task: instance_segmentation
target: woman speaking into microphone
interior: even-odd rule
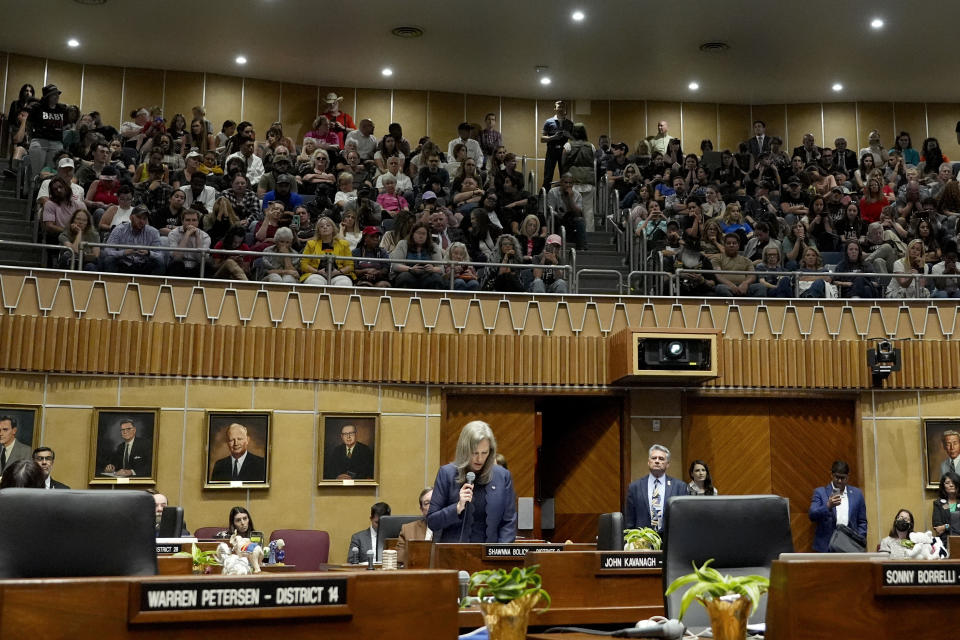
[[[434,489],[426,524],[433,531],[437,542],[505,543],[515,542],[517,530],[516,498],[510,472],[496,463],[496,439],[489,425],[481,421],[471,421],[463,427],[457,443],[455,460],[440,467],[434,485]]]

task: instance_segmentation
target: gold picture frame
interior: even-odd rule
[[[91,432],[90,459],[88,484],[95,485],[155,485],[157,476],[159,408],[129,407],[95,407]],[[133,428],[128,451],[124,451],[124,444]]]
[[[318,463],[318,486],[379,486],[380,413],[359,412],[357,413],[325,413],[320,415]],[[355,442],[348,458],[346,454],[346,439],[340,435],[351,425],[354,429]]]
[[[273,411],[245,411],[211,410],[206,413],[205,425],[204,470],[204,489],[269,489],[271,440]],[[229,443],[234,436],[243,448],[240,458],[236,459]],[[243,431],[235,429],[230,433],[230,427],[235,425],[242,427]],[[235,461],[238,465],[235,473],[231,466]],[[244,435],[246,443],[240,442]]]

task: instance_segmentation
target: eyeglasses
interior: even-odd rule
[[[53,456],[35,456],[34,459],[37,462],[52,461],[54,460]]]

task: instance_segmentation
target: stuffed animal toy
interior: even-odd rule
[[[285,546],[283,539],[277,539],[270,542],[268,548],[268,564],[284,564],[285,554],[284,548]]]
[[[219,543],[216,553],[216,556],[222,566],[222,574],[227,575],[247,575],[252,573],[251,566],[247,558],[238,556],[233,554],[229,546],[225,543]]]
[[[230,545],[235,555],[248,561],[251,568],[252,572],[256,574],[261,572],[260,566],[263,560],[264,551],[263,546],[248,539],[235,534],[230,537]]]
[[[933,536],[930,531],[922,532],[914,531],[909,534],[909,538],[913,545],[908,551],[908,557],[912,559],[925,560],[931,560],[946,557],[946,552],[939,537]]]

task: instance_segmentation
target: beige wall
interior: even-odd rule
[[[388,502],[396,515],[417,513],[417,494],[433,481],[439,464],[440,391],[436,387],[369,385],[337,385],[303,383],[100,377],[0,375],[0,403],[35,404],[45,407],[38,442],[53,448],[57,455],[54,477],[75,489],[87,489],[94,407],[160,407],[157,489],[166,494],[172,505],[183,505],[190,530],[203,526],[226,526],[229,509],[238,504],[250,509],[257,527],[268,533],[277,528],[313,528],[327,530],[331,537],[330,561],[345,562],[350,534],[369,526],[369,507],[379,499]],[[269,490],[203,490],[205,410],[274,410]],[[380,487],[317,487],[317,451],[319,417],[323,412],[381,412],[380,461]]]
[[[342,108],[358,120],[367,116],[374,120],[378,137],[384,135],[391,120],[403,124],[405,137],[415,144],[418,138],[427,134],[444,147],[456,134],[456,124],[465,120],[480,122],[487,111],[497,112],[507,148],[521,156],[542,157],[545,147],[538,142],[541,123],[552,114],[552,101],[444,92],[318,86],[200,73],[84,65],[15,54],[0,54],[6,105],[15,98],[21,84],[29,82],[40,88],[45,82],[56,82],[64,92],[63,101],[80,105],[84,111],[100,110],[106,122],[117,124],[134,108],[161,104],[168,118],[179,111],[189,117],[189,108],[202,102],[216,128],[226,119],[252,121],[260,137],[275,119],[283,121],[286,133],[298,140],[309,128],[328,90],[345,97]],[[592,100],[582,96],[572,98],[571,119],[585,123],[592,142],[603,132],[628,143],[632,150],[641,137],[655,133],[658,120],[667,118],[671,134],[680,137],[686,152],[698,152],[701,139],[710,138],[717,149],[732,148],[750,135],[753,119],[766,120],[769,134],[782,136],[789,148],[799,145],[805,132],[813,133],[818,143],[832,145],[836,136],[846,137],[851,148],[865,146],[869,130],[879,129],[884,144],[892,144],[895,132],[905,129],[911,133],[916,148],[926,136],[937,136],[946,155],[960,159],[954,128],[960,113],[960,104],[926,103],[868,103],[860,102],[744,105],[649,100]],[[531,159],[526,169],[539,172],[543,164]]]

